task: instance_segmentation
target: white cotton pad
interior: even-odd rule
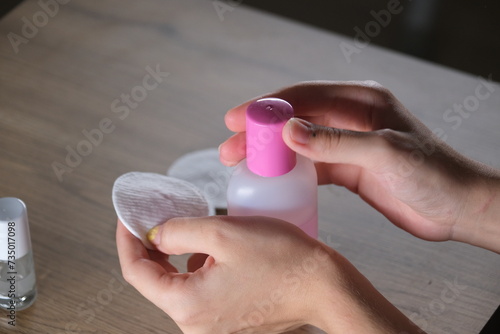
[[[154,249],[146,236],[150,229],[175,217],[200,217],[214,214],[204,196],[198,188],[186,181],[154,173],[131,172],[121,176],[115,181],[112,192],[112,199],[118,217],[131,233],[142,241],[147,248]]]
[[[210,148],[203,150],[195,151],[182,156],[173,163],[167,172],[167,175],[190,182],[199,188],[209,202],[212,208],[224,209],[227,208],[226,193],[228,184],[233,168],[224,166],[219,159],[219,154],[217,148]]]

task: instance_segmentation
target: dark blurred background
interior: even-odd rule
[[[22,2],[23,1],[15,0],[1,0],[0,5],[0,18],[6,14],[6,13],[12,9],[18,4]]]
[[[370,11],[378,12],[387,8],[389,3],[399,3],[403,9],[400,14],[392,15],[390,23],[381,29],[380,33],[372,38],[371,43],[476,75],[485,77],[492,74],[494,81],[500,81],[500,1],[496,0],[347,0],[323,1],[319,0],[299,1],[289,1],[243,0],[243,4],[264,10],[321,28],[352,37],[356,35],[354,28],[359,27],[363,32],[367,23],[375,20]]]
[[[402,8],[401,13],[392,15],[389,24],[381,29],[379,33],[371,39],[371,43],[469,73],[486,77],[491,74],[495,81],[500,81],[500,1],[496,0],[352,0],[311,0],[307,1],[263,0],[217,0],[225,1],[230,5],[240,3],[314,26],[351,37],[355,36],[355,26],[365,31],[366,24],[375,20],[372,12],[378,13],[382,10],[387,10],[389,3],[399,3]],[[0,16],[5,14],[22,1],[16,0],[0,0]]]

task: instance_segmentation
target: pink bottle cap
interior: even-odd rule
[[[249,105],[246,112],[246,138],[247,166],[255,174],[266,177],[273,177],[285,174],[292,170],[296,164],[296,154],[285,143],[282,138],[282,130],[286,122],[293,117],[293,108],[289,103],[281,99],[275,98],[265,98],[256,101]]]

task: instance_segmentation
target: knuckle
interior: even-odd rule
[[[131,268],[125,267],[123,268],[122,269],[122,275],[125,281],[134,286],[137,281],[138,281],[137,272]]]
[[[342,138],[345,133],[339,129],[327,127],[325,127],[318,131],[318,135],[321,137],[325,137],[323,138],[328,140],[322,140],[325,146],[324,149],[329,151],[337,149],[342,143]]]
[[[376,131],[377,135],[382,141],[382,146],[389,151],[410,151],[419,147],[415,144],[415,140],[410,133],[408,133],[386,128],[387,129],[381,129]]]
[[[186,327],[191,327],[197,324],[199,317],[194,312],[190,312],[185,310],[178,310],[171,312],[171,316],[179,326]]]
[[[391,145],[391,146],[396,143],[401,142],[403,139],[400,132],[388,128],[384,128],[384,129],[377,130],[376,133],[381,140],[382,138],[382,142],[387,145]]]
[[[182,328],[186,329],[190,328],[191,332],[182,330],[187,333],[195,333],[195,330],[200,330],[200,326],[205,327],[208,322],[207,319],[208,315],[207,312],[191,303],[186,304],[186,302],[181,302],[176,304],[185,306],[181,308],[174,308],[171,310],[169,310],[169,316]],[[185,301],[185,298],[181,299]]]
[[[215,224],[207,224],[202,227],[202,231],[204,235],[208,238],[208,242],[216,248],[219,249],[227,247],[227,244],[230,242],[231,238],[229,231],[229,229],[223,227],[228,223],[222,222]]]
[[[386,101],[392,99],[393,96],[390,90],[378,82],[373,80],[368,80],[363,82],[364,86],[369,88],[378,95],[378,102],[381,102]]]
[[[396,141],[401,139],[399,132],[389,128],[385,128],[376,131],[379,137],[387,141],[388,142]]]
[[[374,80],[365,80],[363,82],[365,86],[370,87],[377,89],[385,89],[380,83]]]

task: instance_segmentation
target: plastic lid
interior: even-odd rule
[[[28,222],[27,211],[24,202],[19,199],[11,197],[6,197],[4,198],[0,198],[0,260],[4,261],[11,260],[10,256],[15,256],[16,260],[27,254],[31,249],[31,245]]]
[[[282,130],[286,122],[293,117],[293,108],[289,103],[281,99],[275,98],[265,98],[256,101],[249,105],[246,112],[246,124],[247,166],[255,174],[266,177],[273,177],[285,174],[292,170],[296,164],[296,154],[285,143],[282,138]]]

